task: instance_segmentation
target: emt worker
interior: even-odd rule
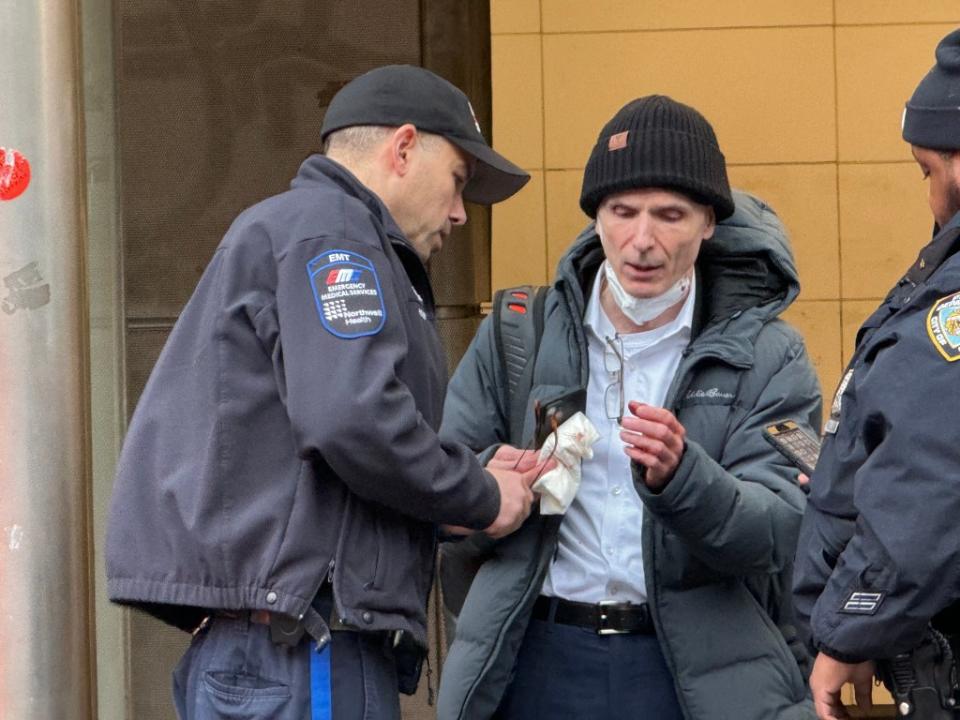
[[[805,500],[794,469],[761,435],[766,426],[789,418],[807,429],[820,424],[819,386],[800,335],[779,318],[800,291],[784,228],[770,208],[751,196],[730,191],[724,158],[711,125],[696,109],[656,94],[629,102],[603,127],[586,163],[579,205],[594,221],[580,234],[562,260],[545,302],[543,334],[528,398],[510,398],[496,350],[492,320],[485,321],[450,383],[440,436],[482,451],[511,438],[506,406],[580,394],[580,408],[600,433],[591,459],[582,461],[582,483],[566,514],[533,514],[520,530],[487,548],[468,539],[444,555],[443,579],[481,563],[464,602],[441,681],[439,720],[501,718],[516,720],[551,719],[758,720],[812,718],[787,590]],[[475,548],[485,555],[472,558],[463,548]],[[523,437],[532,438],[532,412]]]
[[[195,634],[174,675],[174,699],[179,718],[398,719],[399,691],[414,691],[426,642],[426,607],[433,576],[438,527],[446,523],[503,537],[528,515],[537,467],[492,464],[484,469],[466,447],[437,437],[446,382],[444,355],[434,325],[434,302],[425,264],[466,216],[463,199],[487,204],[506,199],[524,186],[528,175],[487,146],[465,94],[428,70],[388,65],[355,78],[332,99],[322,126],[323,152],[306,158],[288,190],[242,212],[224,237],[174,328],[139,401],[123,446],[109,519],[106,553],[109,597]]]
[[[938,43],[935,66],[924,77],[905,106],[902,133],[929,187],[929,204],[937,228],[933,238],[858,332],[855,350],[834,397],[820,458],[813,478],[796,561],[795,603],[817,655],[809,683],[820,719],[849,717],[840,700],[841,685],[853,682],[857,705],[870,707],[873,674],[900,655],[899,678],[934,673],[943,682],[920,682],[930,693],[911,692],[897,698],[901,714],[922,718],[956,717],[956,671],[940,648],[960,638],[960,448],[956,416],[960,402],[960,105],[960,29]]]

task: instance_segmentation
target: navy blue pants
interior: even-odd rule
[[[655,636],[638,634],[601,636],[588,628],[531,620],[520,650],[512,679],[497,714],[500,720],[683,720],[671,676]]]
[[[354,632],[334,632],[328,653],[329,681],[327,686],[332,697],[332,715],[312,718],[310,653],[315,653],[315,642],[306,635],[295,648],[271,642],[268,626],[254,623],[245,617],[234,619],[216,616],[207,628],[199,632],[174,671],[173,680],[175,706],[180,720],[401,720],[395,660],[382,635]]]

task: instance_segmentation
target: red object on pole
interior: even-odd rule
[[[30,181],[30,165],[26,158],[17,151],[0,147],[0,200],[13,200],[25,191]]]

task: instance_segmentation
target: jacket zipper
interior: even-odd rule
[[[336,620],[341,623],[346,621],[343,610],[339,605],[335,582],[335,571],[336,565],[342,556],[346,526],[350,518],[353,504],[353,497],[352,493],[347,493],[347,501],[345,505],[336,547],[334,553],[329,562],[327,575],[325,579],[329,580],[331,585],[332,607],[332,611],[336,616]],[[322,578],[320,585],[322,586],[324,580]]]
[[[430,572],[428,576],[430,580],[429,586],[426,589],[427,603],[424,609],[425,618],[429,616],[429,597],[431,593],[433,584],[436,582],[436,572],[439,549],[438,532],[434,525],[432,548],[431,554],[432,558]],[[425,656],[427,667],[426,673],[427,675],[428,707],[433,707],[435,703],[435,690],[433,684],[433,672],[430,657],[429,641],[426,649]]]
[[[682,362],[686,361],[686,367],[678,367],[677,377],[682,379],[676,386],[676,390],[664,405],[676,416],[680,399],[693,383],[695,368],[703,361],[712,358],[729,363],[719,354],[709,351],[698,354],[689,345],[682,353]],[[656,600],[656,592],[652,596],[648,591],[648,599],[659,645],[672,676],[676,677],[676,665],[672,651],[665,639],[660,627],[659,613]],[[650,528],[651,539],[650,550],[651,557],[654,567],[656,564],[656,538],[652,537],[654,527],[659,527],[653,521],[652,515],[644,508],[644,527]],[[685,717],[690,717],[683,694],[679,691],[675,694]]]
[[[319,582],[315,587],[311,595],[310,603],[307,608],[312,607],[313,598],[316,598],[325,581],[329,581],[331,585],[331,594],[334,598],[334,606],[335,604],[335,597],[333,594],[333,573],[335,561],[332,557],[328,565],[328,570],[326,574],[322,576]],[[306,613],[306,610],[299,615],[298,620],[302,621]]]

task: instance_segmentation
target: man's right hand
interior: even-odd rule
[[[483,531],[495,540],[516,531],[529,515],[534,496],[531,487],[540,475],[555,466],[555,460],[540,464],[537,451],[525,451],[506,445],[499,448],[485,468],[496,479],[500,493],[500,510],[497,517],[491,525]]]
[[[819,720],[848,720],[851,716],[846,710],[841,700],[841,689],[845,683],[852,683],[854,687],[856,704],[862,711],[869,711],[872,707],[871,687],[875,671],[874,663],[869,661],[853,664],[844,663],[826,655],[821,652],[816,657],[809,681],[816,712]]]

